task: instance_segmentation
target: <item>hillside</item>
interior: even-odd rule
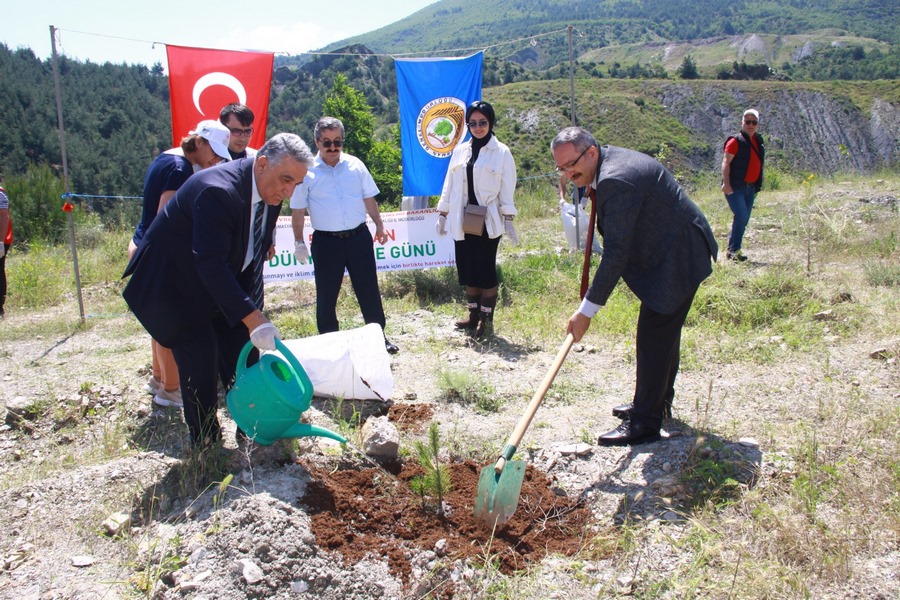
[[[700,71],[714,76],[716,68],[736,62],[763,64],[778,68],[785,64],[792,64],[812,56],[815,51],[820,49],[842,47],[859,47],[868,53],[876,49],[883,54],[889,52],[891,44],[873,39],[842,34],[832,30],[789,35],[752,33],[748,34],[680,41],[668,41],[614,45],[588,50],[577,57],[579,61],[610,64],[614,63],[627,64],[636,63],[652,65],[659,64],[668,72],[674,74],[686,56],[691,56]]]
[[[767,138],[767,166],[770,172],[867,172],[896,164],[900,158],[900,81],[857,83],[714,82],[710,81],[642,81],[580,79],[575,84],[577,122],[593,132],[602,143],[627,146],[652,155],[665,155],[664,161],[679,174],[717,173],[723,138],[739,129],[740,115],[745,107],[755,106],[762,114],[760,132]],[[548,144],[557,131],[569,124],[569,84],[566,80],[516,83],[486,90],[485,98],[495,103],[502,120],[498,124],[498,136],[511,147],[521,174],[532,175],[552,172]]]
[[[695,40],[719,36],[748,35],[755,32],[781,36],[805,33],[825,29],[840,29],[846,35],[863,37],[894,44],[900,40],[900,23],[896,17],[896,7],[891,0],[862,0],[850,3],[839,0],[791,0],[786,2],[738,0],[726,3],[716,0],[441,0],[397,22],[377,30],[330,45],[330,50],[351,44],[364,44],[376,52],[396,53],[411,52],[421,53],[463,48],[481,49],[503,44],[491,50],[490,55],[506,57],[510,60],[537,68],[548,68],[568,59],[568,48],[565,34],[528,39],[543,33],[562,30],[572,24],[577,32],[573,45],[577,56],[601,47],[635,43]]]

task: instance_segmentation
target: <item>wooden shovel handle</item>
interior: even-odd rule
[[[508,440],[502,456],[498,460],[495,466],[495,472],[499,474],[503,469],[507,461],[512,456],[523,437],[545,396],[574,342],[574,337],[572,333],[568,333],[566,338],[551,366],[535,393],[525,412],[520,419],[515,429]]]

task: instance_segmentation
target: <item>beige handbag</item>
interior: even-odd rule
[[[484,228],[487,207],[469,203],[465,207],[463,222],[462,226],[464,233],[478,236],[482,235]]]

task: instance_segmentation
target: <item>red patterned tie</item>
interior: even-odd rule
[[[588,288],[590,261],[595,231],[596,211],[596,192],[592,187],[589,194],[591,201],[591,208],[588,233],[582,272],[580,298],[584,298]]]

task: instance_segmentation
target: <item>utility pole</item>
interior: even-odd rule
[[[52,66],[54,78],[59,132],[64,179],[65,196],[67,199],[70,192],[65,137],[62,108],[61,91],[57,58],[57,53],[55,37],[56,28],[50,24],[52,51]],[[74,219],[71,211],[67,211],[70,233],[70,244],[72,254],[80,318],[84,323],[85,317],[76,244]]]
[[[569,57],[570,106],[570,118],[572,127],[576,125],[574,85],[574,61],[573,42],[572,37],[574,26],[569,25],[567,30]],[[580,250],[580,238],[579,215],[580,201],[578,187],[573,184],[573,200],[575,220],[576,248]]]

